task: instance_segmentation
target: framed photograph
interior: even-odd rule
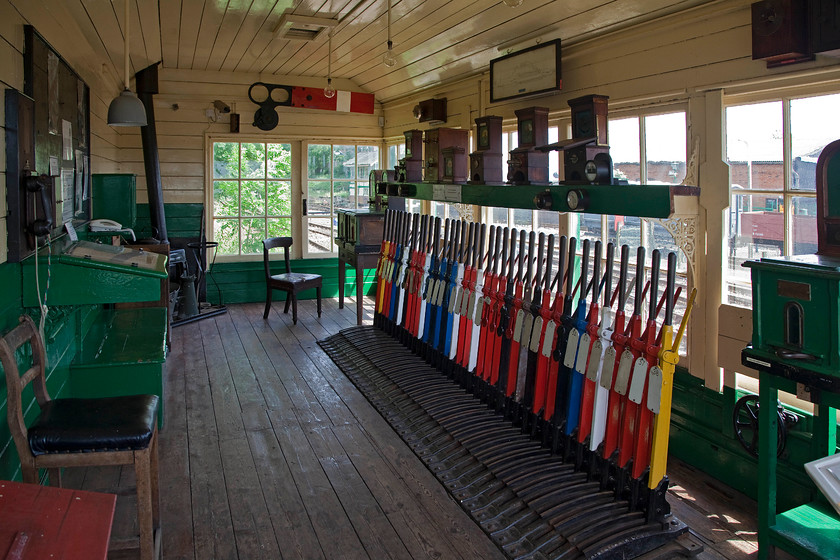
[[[560,47],[560,38],[546,43],[542,44],[495,59],[490,61],[490,101],[495,102],[549,92],[562,90]]]

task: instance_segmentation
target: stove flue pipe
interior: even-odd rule
[[[169,243],[164,210],[160,169],[153,100],[153,95],[158,93],[158,64],[153,64],[135,74],[138,98],[142,101],[146,111],[148,124],[141,128],[141,133],[148,198],[153,236],[163,244]]]

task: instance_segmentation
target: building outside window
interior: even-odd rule
[[[760,258],[814,253],[817,248],[816,205],[816,161],[824,146],[836,139],[840,128],[840,94],[832,94],[770,101],[750,104],[729,105],[726,109],[726,158],[730,168],[730,202],[724,234],[724,278],[723,303],[751,308],[750,270],[742,266],[745,261]]]
[[[262,254],[262,240],[268,237],[292,235],[291,156],[291,145],[282,143],[235,142],[214,142],[212,146],[212,190],[212,238],[218,245],[219,255],[251,255]]]
[[[306,183],[307,193],[307,216],[305,220],[305,228],[308,241],[304,255],[324,257],[336,252],[334,241],[337,223],[336,211],[340,209],[368,208],[370,171],[379,167],[379,147],[371,145],[340,144],[308,144],[307,149]]]

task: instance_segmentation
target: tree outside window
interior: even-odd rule
[[[213,240],[219,244],[217,249],[221,255],[253,255],[262,253],[262,240],[268,237],[291,236],[291,144],[248,142],[213,142]]]

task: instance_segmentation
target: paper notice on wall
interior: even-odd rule
[[[61,171],[61,201],[57,201],[57,212],[62,216],[62,223],[71,221],[73,217],[74,194],[75,182],[75,172],[73,168],[63,168]]]

